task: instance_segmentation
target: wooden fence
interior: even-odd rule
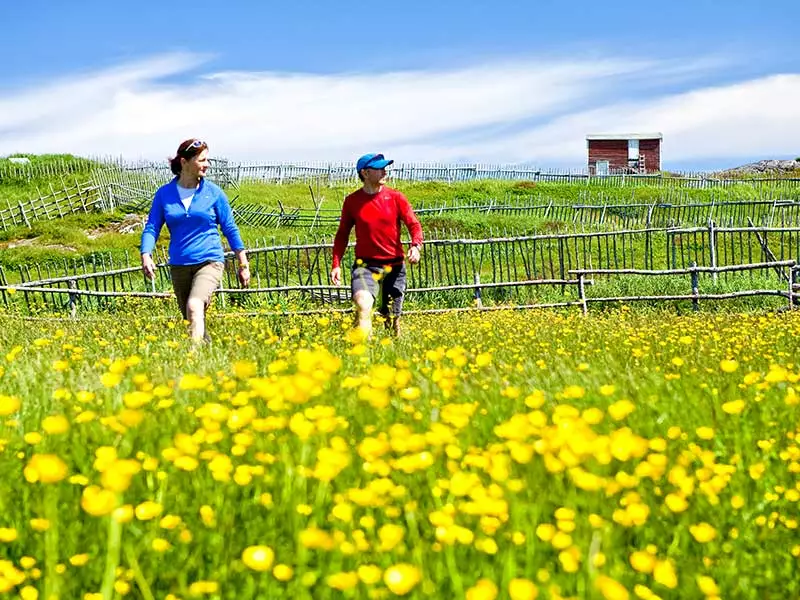
[[[724,300],[762,296],[776,296],[788,299],[788,308],[794,308],[800,295],[797,291],[800,287],[797,283],[798,277],[797,262],[792,260],[732,265],[720,267],[700,267],[695,264],[685,269],[668,269],[656,270],[634,269],[570,269],[569,274],[576,276],[578,280],[578,300],[582,308],[583,314],[587,314],[587,303],[635,302],[648,301],[674,301],[687,300],[692,302],[693,310],[699,311],[701,300]],[[690,275],[691,292],[686,294],[629,295],[606,297],[588,297],[585,291],[586,276],[640,276],[657,277],[683,275]],[[780,272],[784,268],[789,269],[788,282],[784,289],[777,288],[763,289],[764,288],[700,294],[699,274],[711,274],[713,282],[718,279],[719,274],[769,269],[775,269]]]
[[[606,175],[593,175],[585,171],[544,169],[517,165],[440,163],[396,163],[390,168],[392,178],[407,181],[435,181],[454,182],[492,179],[543,182],[577,183],[616,186],[635,186],[644,185],[673,186],[700,189],[723,187],[745,184],[760,187],[778,186],[793,189],[800,186],[800,179],[775,177],[726,179],[700,172],[672,174],[635,174],[617,173]],[[271,164],[247,164],[231,165],[240,181],[254,181],[275,183],[304,182],[321,180],[328,185],[354,183],[358,180],[352,163],[275,163]]]
[[[503,180],[537,182],[573,183],[615,187],[658,186],[697,189],[709,189],[748,185],[756,189],[771,188],[795,190],[800,186],[800,178],[765,177],[724,179],[702,172],[671,174],[628,174],[592,175],[585,171],[544,169],[517,165],[441,163],[394,163],[390,169],[391,177],[396,180],[409,181],[435,181],[450,182],[485,180]],[[261,182],[278,184],[302,182],[314,182],[326,185],[353,185],[358,182],[353,163],[313,162],[250,164],[219,160],[208,176],[215,177],[225,185],[235,185],[241,182]],[[168,181],[171,176],[166,163],[148,163],[128,166],[119,163],[97,170],[106,172],[99,177],[113,178],[121,171],[147,180]]]
[[[86,213],[96,210],[102,205],[103,201],[100,196],[98,187],[90,182],[68,185],[62,181],[62,188],[55,188],[49,185],[49,191],[44,193],[40,192],[36,198],[13,203],[9,199],[5,200],[5,208],[0,204],[0,227],[4,230],[12,227],[23,226],[30,228],[33,222],[61,218],[67,215],[82,212]]]
[[[468,211],[488,214],[537,215],[547,219],[586,225],[632,226],[638,224],[663,226],[694,225],[713,219],[722,225],[732,226],[743,225],[748,217],[759,224],[788,226],[800,223],[800,202],[793,199],[799,188],[793,179],[714,180],[703,177],[684,177],[670,178],[648,175],[592,176],[579,173],[546,172],[499,165],[445,165],[412,163],[393,166],[392,176],[400,180],[434,180],[457,181],[475,179],[516,179],[530,181],[584,181],[613,186],[672,181],[665,189],[665,197],[655,202],[623,203],[609,201],[602,192],[585,192],[578,203],[566,203],[542,197],[491,199],[485,201],[454,204],[443,200],[435,206],[418,206],[420,216]],[[33,221],[54,219],[82,211],[122,209],[133,212],[145,211],[156,189],[173,178],[168,166],[160,163],[126,167],[122,164],[93,169],[90,181],[68,185],[61,179],[62,185],[57,190],[52,186],[32,199],[0,206],[0,226],[3,230],[16,226],[30,227]],[[212,160],[208,175],[209,179],[228,189],[238,192],[240,181],[269,181],[275,183],[324,180],[329,184],[356,182],[351,164],[319,164],[236,165],[224,160]],[[259,205],[239,203],[234,209],[242,222],[259,227],[315,227],[335,226],[338,216],[336,208],[287,208],[271,209]],[[749,183],[757,200],[694,202],[680,190],[678,197],[673,193],[674,189],[727,187],[739,183]],[[15,164],[13,168],[40,168]],[[48,173],[56,168],[52,165],[45,165]]]
[[[751,223],[769,227],[783,227],[800,226],[800,201],[786,200],[720,201],[675,203],[660,201],[645,203],[561,203],[537,197],[533,198],[508,198],[501,200],[491,198],[481,201],[463,202],[455,204],[421,205],[414,212],[421,217],[430,217],[469,213],[484,215],[525,216],[553,222],[570,223],[576,225],[609,229],[639,226],[656,227],[701,226],[713,221],[723,227],[747,226]],[[281,205],[277,209],[258,204],[237,202],[232,208],[237,222],[254,227],[292,227],[309,229],[338,227],[340,208],[286,208]]]
[[[406,290],[407,295],[465,290],[474,294],[475,302],[468,307],[424,308],[406,310],[406,314],[424,314],[471,310],[492,310],[548,308],[579,306],[585,316],[588,312],[588,304],[674,301],[691,301],[693,310],[699,311],[701,301],[738,299],[765,296],[777,296],[787,300],[787,309],[797,308],[800,287],[797,283],[799,270],[794,260],[713,267],[699,267],[694,265],[686,269],[658,270],[623,269],[572,269],[569,274],[577,278],[564,280],[536,280],[494,283],[480,283],[478,277],[473,284],[412,288]],[[654,277],[684,275],[690,275],[691,292],[682,294],[628,295],[590,297],[585,290],[594,283],[587,275],[645,276]],[[78,289],[76,279],[70,279],[66,288],[48,287],[48,282],[16,288],[0,284],[0,290],[5,295],[12,291],[20,291],[25,295],[38,293],[52,298],[55,305],[68,309],[71,317],[76,317],[81,298],[109,299],[135,298],[168,299],[173,295],[167,292],[107,291]],[[743,289],[719,293],[700,293],[699,273],[711,274],[715,278],[721,273],[725,273],[784,268],[790,269],[791,275],[784,289],[774,288]],[[562,290],[569,286],[575,286],[577,298],[555,302],[540,302],[525,304],[507,303],[484,306],[481,291],[490,289],[521,288],[530,286],[561,286]],[[317,286],[288,286],[236,289],[221,287],[216,291],[225,306],[225,293],[237,296],[253,294],[284,294],[292,292],[336,292],[344,303],[341,286],[321,285]],[[290,307],[278,314],[311,314],[350,310],[346,308],[308,309],[294,309]],[[67,296],[66,303],[61,303],[55,300],[56,296]]]
[[[431,239],[425,242],[422,262],[408,266],[409,295],[421,304],[444,303],[453,306],[480,300],[486,304],[530,304],[532,299],[550,299],[580,285],[574,274],[587,270],[606,270],[595,275],[594,282],[610,282],[612,271],[632,275],[634,270],[647,271],[713,269],[711,285],[733,287],[753,286],[753,282],[769,280],[787,283],[791,277],[786,262],[800,259],[800,228],[741,227],[721,228],[711,222],[707,227],[633,229],[616,231],[534,235],[484,239]],[[156,251],[154,258],[161,265],[153,282],[143,279],[137,257],[101,255],[85,260],[18,268],[13,282],[0,267],[0,295],[6,308],[26,311],[63,309],[66,291],[72,291],[75,298],[84,296],[84,308],[113,309],[115,298],[127,296],[169,297],[171,284],[163,250]],[[305,244],[298,238],[297,243],[257,245],[248,250],[252,275],[251,291],[237,290],[235,265],[229,257],[222,289],[222,298],[229,296],[236,302],[262,301],[284,303],[297,300],[300,305],[347,303],[348,268],[344,270],[344,287],[330,285],[331,239],[320,238]],[[762,265],[743,272],[726,268],[739,265]],[[352,246],[345,255],[344,265],[353,263]]]

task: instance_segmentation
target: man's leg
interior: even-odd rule
[[[375,296],[378,290],[378,284],[372,269],[365,266],[357,265],[352,269],[351,282],[351,288],[353,301],[355,306],[357,326],[367,337],[371,335],[372,329],[372,311],[375,301]]]
[[[357,319],[357,325],[367,336],[371,335],[372,329],[372,310],[374,303],[374,298],[370,292],[365,290],[358,290],[353,297],[354,303],[356,307]]]
[[[394,269],[386,275],[383,284],[386,296],[387,308],[387,326],[390,326],[394,335],[399,338],[401,327],[400,323],[405,290],[406,286],[406,272],[405,263]]]

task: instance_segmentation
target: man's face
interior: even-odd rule
[[[385,168],[375,169],[377,168],[366,168],[361,171],[364,178],[364,182],[374,186],[382,185],[385,184],[387,173]]]

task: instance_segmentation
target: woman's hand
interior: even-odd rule
[[[241,287],[248,287],[250,282],[251,277],[248,263],[240,264],[238,270],[238,276]]]
[[[144,274],[148,279],[153,280],[155,277],[156,266],[150,254],[148,253],[141,254],[142,268]]]

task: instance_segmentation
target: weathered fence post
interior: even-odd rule
[[[5,287],[8,285],[3,268],[0,265],[0,285],[4,286],[0,293],[2,296],[4,304],[7,308],[9,305],[9,303]]]
[[[587,314],[587,303],[585,294],[584,277],[584,273],[578,273],[578,292],[582,310],[582,313],[585,317]]]
[[[645,241],[645,269],[653,267],[653,252],[650,229],[652,220],[652,215],[656,202],[655,200],[648,208],[645,227],[646,228]]]
[[[77,299],[78,295],[72,291],[69,295],[70,318],[75,318],[77,311]],[[77,284],[76,280],[72,279],[68,281],[68,288],[71,290],[77,290]]]
[[[711,263],[711,268],[716,269],[717,268],[716,235],[716,230],[714,221],[709,218],[709,240]],[[718,275],[716,270],[712,272],[712,279],[714,284],[716,285],[718,281]]]
[[[677,269],[676,245],[675,233],[671,234],[668,234],[670,238],[671,242],[671,269]]]
[[[691,280],[692,292],[691,292],[694,297],[692,300],[694,312],[699,311],[699,281],[698,272],[696,271],[697,263],[694,261],[692,261],[690,269],[691,273]]]
[[[798,269],[800,269],[797,264],[790,268],[789,299],[789,305],[790,309],[798,305],[798,301],[795,295],[795,290],[797,285],[798,277]]]
[[[18,206],[19,206],[19,209],[22,219],[26,225],[30,230],[31,226],[31,225],[29,220],[25,212],[23,202],[20,202]]]
[[[479,309],[483,308],[481,293],[481,287],[476,287],[474,294],[476,307]],[[476,272],[474,275],[474,283],[478,286],[480,285],[480,274]]]

